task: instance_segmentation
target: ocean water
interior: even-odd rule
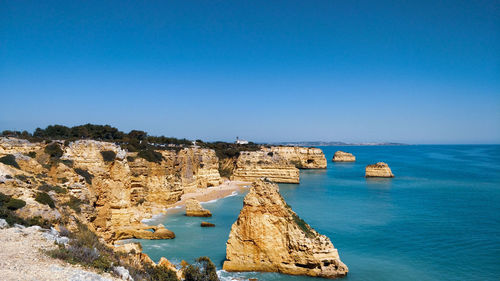
[[[295,212],[320,233],[328,236],[339,251],[341,259],[351,269],[345,280],[500,280],[500,146],[449,145],[443,146],[422,145],[418,146],[378,146],[322,147],[328,161],[328,168],[324,170],[301,170],[301,184],[280,184],[280,192]],[[174,240],[141,240],[144,250],[156,262],[163,256],[174,262],[179,262],[183,259],[189,262],[200,256],[209,256],[220,270],[225,256],[225,245],[232,224],[236,219],[241,208],[244,193],[202,204],[213,212],[213,218],[197,218],[185,217],[183,208],[150,222],[154,224],[162,223],[177,234]],[[224,280],[254,278],[261,280],[284,280],[305,281],[322,280],[317,278],[284,275],[275,273],[230,273],[219,271]],[[392,179],[364,179],[364,166],[380,161],[388,163],[396,177]],[[332,163],[331,158],[337,149],[354,153],[357,158],[356,163]],[[202,228],[198,225],[204,220],[217,224],[215,228]]]

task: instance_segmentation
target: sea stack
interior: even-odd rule
[[[355,156],[353,154],[341,151],[337,151],[334,155],[332,161],[335,162],[355,162],[356,160]]]
[[[379,162],[371,165],[367,165],[365,171],[365,177],[379,177],[390,178],[394,177],[394,176],[391,170],[387,164],[383,162]]]
[[[344,277],[348,272],[348,268],[340,259],[338,253],[329,238],[316,232],[294,212],[281,196],[277,185],[270,182],[259,180],[253,184],[244,200],[242,209],[237,220],[232,226],[227,244],[226,255],[226,260],[223,265],[223,269],[227,271],[250,271],[273,272],[296,275],[304,275],[328,278]]]
[[[212,215],[210,211],[206,209],[203,208],[200,203],[196,200],[191,198],[186,201],[186,216],[199,217],[211,217]]]

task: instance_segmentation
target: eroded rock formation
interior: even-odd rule
[[[316,148],[298,147],[274,146],[272,147],[262,147],[262,150],[241,153],[236,162],[233,174],[232,179],[251,182],[264,177],[274,182],[283,183],[299,183],[299,169],[322,169],[327,167],[326,159],[321,149]]]
[[[285,158],[278,154],[266,149],[249,152],[242,152],[238,158],[236,163],[236,167],[233,173],[232,179],[251,182],[264,177],[274,182],[291,183],[299,183],[299,170]]]
[[[381,177],[390,178],[394,177],[394,176],[391,170],[387,164],[383,162],[379,162],[371,165],[367,165],[365,171],[365,176],[368,177]]]
[[[169,150],[158,151],[163,158],[158,162],[150,162],[112,143],[89,140],[82,140],[69,143],[55,142],[61,150],[60,154],[52,158],[46,151],[47,143],[34,143],[12,138],[0,138],[0,157],[10,154],[14,156],[20,169],[0,163],[0,191],[26,201],[28,205],[16,212],[32,214],[36,213],[47,219],[57,219],[60,215],[57,210],[36,202],[34,199],[39,187],[45,184],[62,188],[66,193],[48,192],[54,201],[63,206],[72,200],[80,203],[81,209],[77,214],[69,208],[62,208],[76,216],[108,241],[130,236],[137,237],[167,238],[173,236],[168,230],[158,229],[154,233],[144,229],[145,225],[139,222],[155,213],[160,213],[170,205],[178,201],[184,193],[194,192],[198,189],[218,185],[221,181],[218,170],[218,159],[212,149],[185,148],[179,151]],[[115,157],[105,161],[102,152],[107,152]]]
[[[254,183],[244,200],[243,207],[236,222],[232,226],[226,249],[226,260],[223,265],[223,269],[227,271],[253,271],[276,272],[297,275],[305,275],[330,278],[341,277],[347,274],[348,268],[340,259],[337,251],[334,247],[329,238],[318,233],[296,215],[286,203],[279,193],[277,185],[267,182],[259,181]]]
[[[206,209],[205,209],[201,206],[200,202],[195,199],[191,198],[191,199],[186,200],[186,216],[199,217],[211,217],[212,215],[210,211]]]
[[[334,155],[332,161],[335,162],[353,162],[357,160],[353,154],[341,151],[337,151]]]
[[[324,154],[322,150],[318,148],[308,147],[302,147],[280,146],[273,146],[269,148],[264,148],[264,152],[268,150],[279,155],[287,160],[298,168],[303,169],[325,169],[327,166],[327,162]]]

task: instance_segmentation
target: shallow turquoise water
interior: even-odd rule
[[[319,232],[330,237],[344,263],[348,265],[350,272],[346,280],[500,280],[500,146],[384,146],[322,147],[329,162],[327,170],[301,170],[301,184],[280,184],[280,190],[287,203],[307,222]],[[162,223],[177,234],[177,238],[170,240],[151,241],[141,240],[145,252],[157,262],[162,255],[174,262],[184,259],[191,263],[198,256],[209,256],[220,269],[225,256],[225,245],[231,225],[235,221],[242,206],[243,193],[203,205],[212,211],[213,218],[198,218],[184,217],[182,209],[151,222]],[[396,177],[392,179],[364,179],[364,165],[382,161],[388,163]],[[256,277],[260,280],[288,280],[305,281],[322,280],[315,278],[290,276],[273,273],[229,273],[221,272],[221,276]],[[338,149],[354,153],[358,159],[356,163],[330,163],[334,152]],[[198,225],[204,220],[216,223],[216,228],[202,228]]]

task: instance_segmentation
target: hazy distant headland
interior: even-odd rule
[[[298,141],[296,142],[279,142],[269,143],[272,145],[295,146],[394,146],[409,145],[409,144],[393,142],[367,142],[353,143],[349,143],[337,141]]]

